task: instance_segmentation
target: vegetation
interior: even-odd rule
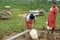
[[[37,16],[36,23],[36,28],[41,28],[46,27],[45,24],[45,23],[47,20],[49,12],[49,10],[51,6],[50,4],[46,4],[34,3],[31,2],[27,4],[26,3],[14,2],[0,2],[0,12],[3,11],[5,6],[7,5],[11,6],[12,9],[19,9],[19,11],[13,11],[10,16],[10,19],[8,20],[0,20],[0,30],[6,34],[8,35],[12,33],[13,32],[21,32],[25,30],[26,30],[25,25],[25,18],[19,17],[18,14],[23,14],[28,13],[28,10],[35,9],[44,9],[46,11],[45,16]],[[59,29],[60,25],[60,11],[57,16],[57,26]],[[60,5],[58,4],[59,9],[60,7]],[[34,26],[33,25],[33,27],[34,27]]]

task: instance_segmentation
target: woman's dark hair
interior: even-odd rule
[[[53,2],[53,4],[56,4],[56,2]]]
[[[34,20],[33,19],[36,17],[32,14],[30,14],[30,19]]]

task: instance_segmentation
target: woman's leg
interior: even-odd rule
[[[51,31],[52,35],[54,31],[54,26],[52,29],[52,33]]]

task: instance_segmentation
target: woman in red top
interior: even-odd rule
[[[56,26],[56,17],[58,10],[58,9],[55,2],[54,3],[53,1],[52,6],[50,10],[50,13],[48,19],[48,24],[47,24],[50,29],[51,27],[52,31],[53,34],[54,29]]]

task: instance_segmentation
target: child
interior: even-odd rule
[[[33,14],[27,14],[26,19],[26,28],[30,30],[32,29],[32,25],[34,21],[34,28],[36,24],[35,19],[36,21],[36,16]],[[31,40],[32,40],[31,37],[30,32],[28,32],[28,34],[26,38],[29,38]],[[29,39],[27,39],[27,40],[28,40]]]
[[[34,22],[34,27],[35,25],[36,16],[33,14],[28,14],[26,18],[26,28],[31,30],[32,28],[32,22]]]

